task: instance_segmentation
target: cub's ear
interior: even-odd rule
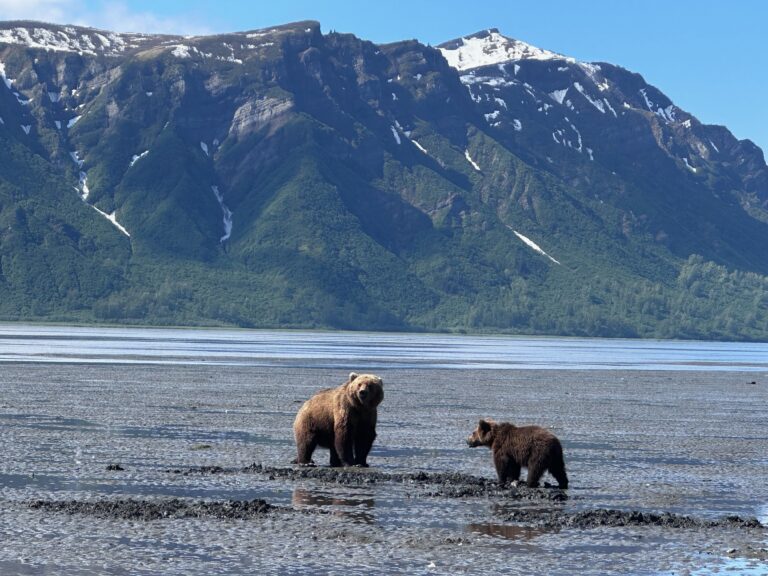
[[[358,373],[354,372],[350,372],[349,376],[349,380],[350,382],[357,378],[358,377]]]
[[[486,432],[490,430],[491,426],[490,422],[485,421],[487,420],[481,419],[478,424],[478,427],[481,431]]]

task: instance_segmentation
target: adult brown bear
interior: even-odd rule
[[[568,479],[565,469],[562,446],[557,437],[547,430],[538,426],[526,426],[518,427],[510,423],[497,423],[492,421],[480,420],[477,428],[466,441],[470,447],[485,446],[490,448],[500,484],[505,484],[507,480],[518,481],[522,466],[528,467],[527,482],[528,487],[537,487],[541,477],[547,469],[558,482],[559,488],[566,489],[568,485]]]
[[[371,374],[359,374],[352,372],[347,382],[338,387],[322,390],[305,402],[299,411],[294,422],[294,432],[297,449],[297,457],[294,462],[301,465],[313,465],[312,456],[316,446],[330,449],[330,466],[368,466],[367,459],[376,435],[377,409],[384,396],[382,378]]]

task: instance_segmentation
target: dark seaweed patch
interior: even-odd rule
[[[687,529],[720,528],[763,529],[762,524],[755,518],[744,518],[737,516],[726,516],[720,519],[708,520],[669,513],[654,513],[608,509],[587,510],[576,512],[570,512],[559,510],[521,510],[501,514],[504,521],[547,529],[570,528],[586,529],[590,528],[611,527],[655,526],[664,528]]]
[[[388,473],[366,468],[294,467],[272,467],[255,463],[240,469],[224,468],[217,466],[208,466],[185,469],[172,469],[167,472],[184,476],[214,474],[256,474],[264,476],[271,480],[299,481],[308,479],[340,486],[370,486],[378,484],[394,484],[417,487],[423,489],[422,496],[432,497],[463,498],[496,496],[514,500],[552,501],[556,502],[568,500],[568,496],[566,491],[551,487],[539,488],[530,488],[523,484],[500,486],[495,480],[458,473],[428,473],[423,471],[411,473]]]
[[[71,500],[36,500],[28,502],[28,506],[32,509],[55,513],[79,514],[111,519],[144,520],[191,518],[246,519],[262,516],[275,508],[261,499],[246,501],[193,501],[174,498],[161,500],[148,500],[130,499],[85,501]]]

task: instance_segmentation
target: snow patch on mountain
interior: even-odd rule
[[[480,172],[482,171],[479,165],[474,161],[470,155],[469,150],[465,150],[464,154],[466,159],[472,166],[476,171]]]
[[[34,26],[22,26],[0,29],[0,43],[20,45],[30,48],[64,52],[72,52],[80,54],[114,56],[131,49],[137,48],[154,37],[150,35],[136,34],[123,34],[69,26],[63,27],[44,27],[44,24]]]
[[[225,205],[223,196],[219,190],[218,186],[210,186],[219,204],[223,214],[224,234],[220,239],[220,243],[223,243],[228,240],[231,236],[233,225],[233,212]]]
[[[233,63],[239,64],[243,64],[243,60],[236,57],[235,54],[235,50],[233,46],[227,43],[223,43],[223,46],[229,50],[230,54],[224,57],[220,56],[216,56],[217,59]]]
[[[545,256],[553,262],[559,265],[561,264],[560,262],[548,254],[537,244],[529,238],[519,232],[515,230],[511,226],[507,225],[508,228],[525,244],[536,252],[540,254]]]
[[[582,137],[580,132],[576,127],[575,125],[571,123],[570,126],[572,130],[576,133],[577,137],[577,146],[576,150],[581,153],[583,146]]]
[[[395,126],[391,124],[391,130],[394,138],[397,144],[400,145],[401,143],[401,139]]]
[[[672,104],[665,107],[657,106],[655,104],[650,98],[647,93],[647,89],[642,87],[639,91],[649,111],[654,113],[668,123],[671,123],[677,121],[676,112],[676,107]]]
[[[567,88],[560,90],[556,90],[550,93],[549,92],[549,96],[558,103],[562,105],[568,90]]]
[[[191,57],[190,52],[193,49],[189,46],[180,44],[172,46],[173,50],[171,52],[172,55],[178,58],[182,58],[182,59]]]
[[[667,122],[670,123],[676,121],[675,109],[674,105],[671,104],[665,108],[658,107],[655,113]]]
[[[110,214],[106,213],[95,206],[91,205],[92,208],[108,220],[120,231],[129,238],[130,234],[126,228],[119,223],[116,218],[116,211],[114,211]]]
[[[443,56],[452,67],[458,70],[466,70],[483,66],[496,65],[511,61],[529,59],[542,60],[567,59],[562,55],[536,47],[521,41],[505,37],[495,30],[488,30],[487,32],[464,38],[451,43],[444,44],[439,48]]]
[[[574,86],[582,95],[586,99],[599,111],[604,114],[606,113],[605,107],[602,100],[597,99],[593,99],[586,91],[582,85],[578,82],[574,82]]]
[[[130,238],[130,233],[116,220],[116,210],[109,215],[95,206],[88,203],[90,192],[87,180],[88,176],[86,171],[80,169],[78,185],[75,189],[78,193],[82,201],[90,206],[97,212],[108,220],[119,230]],[[84,161],[80,159],[78,151],[71,151],[70,156],[78,168],[82,168]],[[135,156],[131,164],[132,165],[139,156]],[[148,151],[141,155],[145,155]]]
[[[582,135],[578,128],[565,116],[564,120],[569,123],[567,128],[558,128],[553,131],[551,135],[555,143],[571,149],[582,154],[586,151],[591,161],[594,161],[593,150],[584,146]],[[569,133],[568,128],[573,132],[573,136]]]
[[[5,65],[1,60],[0,62],[0,79],[2,79],[8,89],[11,90],[13,81],[6,76],[6,72]]]
[[[149,150],[147,150],[137,155],[133,155],[132,159],[130,163],[129,167],[132,167],[137,161],[146,156],[149,152]]]
[[[90,193],[89,188],[87,182],[87,173],[82,170],[79,174],[79,192],[82,200],[86,202]]]
[[[468,86],[475,84],[483,84],[493,88],[501,88],[503,87],[519,85],[521,83],[516,80],[511,80],[496,76],[490,76],[476,75],[474,71],[460,76],[460,81],[464,84]]]
[[[229,52],[227,55],[215,54],[211,52],[204,52],[195,46],[191,46],[186,44],[171,44],[166,46],[167,49],[172,49],[171,54],[180,59],[185,59],[192,58],[194,55],[204,59],[207,59],[233,63],[243,65],[243,59],[236,57],[234,47],[226,43],[221,43]]]
[[[29,105],[31,101],[17,91],[14,90],[13,87],[14,80],[7,77],[4,63],[0,61],[0,78],[9,90],[11,90],[18,103],[23,106]]]
[[[463,82],[463,79],[462,81],[466,86],[471,99],[474,101],[472,102],[478,103],[482,102],[482,96],[478,95],[476,95],[473,93],[471,85],[468,84]]]
[[[578,62],[578,65],[592,81],[596,84],[598,84],[598,73],[601,72],[601,67],[597,64],[586,62]]]
[[[639,90],[639,92],[643,98],[649,111],[653,111],[653,103],[648,96],[645,88]]]
[[[423,153],[428,155],[428,153],[427,151],[419,142],[415,140],[411,140],[412,143]]]
[[[696,168],[689,163],[689,159],[686,157],[682,158],[682,159],[685,165],[691,172],[695,173],[697,172],[697,168]]]

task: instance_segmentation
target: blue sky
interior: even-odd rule
[[[707,123],[726,125],[738,138],[749,138],[768,152],[768,73],[766,69],[768,0],[547,0],[543,2],[510,0],[395,0],[375,2],[342,0],[201,1],[197,0],[117,1],[93,0],[0,0],[0,20],[24,18],[87,25],[121,31],[199,34],[248,30],[304,19],[320,20],[323,31],[349,32],[378,43],[414,38],[432,45],[494,26],[505,35],[585,61],[608,61],[639,73],[669,96],[679,106]]]

